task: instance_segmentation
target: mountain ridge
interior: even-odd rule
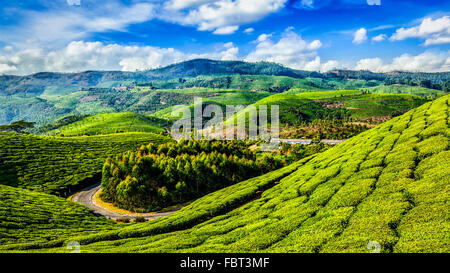
[[[304,78],[308,77],[323,78],[341,78],[375,80],[382,80],[392,77],[411,77],[419,75],[422,78],[429,78],[433,81],[439,83],[450,79],[450,72],[428,73],[398,72],[392,73],[376,73],[368,71],[340,70],[334,70],[324,73],[312,71],[298,70],[286,67],[280,64],[268,62],[222,61],[206,59],[193,59],[150,70],[132,72],[120,71],[95,71],[91,70],[82,72],[71,73],[59,72],[40,72],[28,75],[21,76],[11,75],[0,75],[0,89],[3,93],[12,94],[19,92],[38,93],[43,91],[47,86],[85,87],[96,86],[113,82],[145,82],[178,78],[193,77],[204,75],[260,75],[287,76],[295,78]]]

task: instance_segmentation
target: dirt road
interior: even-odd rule
[[[160,218],[171,214],[175,212],[176,210],[160,213],[133,214],[132,213],[128,214],[121,213],[114,211],[112,211],[97,204],[94,197],[96,193],[100,190],[100,186],[101,185],[97,184],[83,190],[74,195],[72,201],[82,204],[92,209],[96,213],[105,217],[117,220],[118,219],[122,219],[127,218],[131,220],[137,217],[142,217],[147,220],[151,220]]]

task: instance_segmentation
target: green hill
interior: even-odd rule
[[[425,88],[426,87],[415,86],[403,85],[395,84],[393,85],[381,85],[373,87],[366,88],[362,88],[359,90],[368,91],[373,93],[392,94],[408,94],[425,97],[433,97],[445,95],[445,92],[440,90]]]
[[[364,71],[331,71],[325,74],[291,69],[274,63],[262,62],[252,63],[237,61],[221,61],[202,59],[196,59],[146,71],[131,72],[111,71],[88,71],[77,73],[60,73],[44,72],[23,76],[0,76],[0,124],[8,124],[14,121],[21,120],[36,122],[37,125],[42,125],[69,115],[93,115],[106,113],[129,112],[138,113],[147,115],[174,105],[192,103],[192,94],[186,93],[193,89],[204,89],[205,93],[213,93],[219,89],[232,89],[244,91],[269,92],[277,93],[293,89],[293,92],[319,90],[341,90],[370,88],[385,83],[407,83],[411,85],[421,85],[426,82],[430,88],[444,89],[450,78],[450,73],[413,73],[399,72],[387,74]],[[406,86],[399,91],[395,84],[372,89],[376,92],[424,94],[442,94],[442,91],[430,89],[426,90],[416,86],[410,88]],[[239,97],[228,98],[238,102]],[[188,91],[186,92],[171,92],[184,89]]]
[[[40,136],[1,132],[0,133],[0,183],[12,186],[60,195],[67,194],[87,183],[93,183],[89,180],[100,179],[98,176],[107,157],[118,153],[137,148],[150,142],[159,143],[170,141],[170,138],[150,133],[127,133],[85,137],[60,137]]]
[[[367,244],[374,241],[380,244],[382,252],[449,252],[448,235],[450,231],[450,214],[448,209],[450,165],[449,136],[449,96],[445,96],[410,111],[322,153],[314,155],[284,168],[231,186],[207,195],[169,216],[157,220],[112,231],[94,233],[88,236],[69,237],[82,243],[84,252],[369,252]],[[63,236],[51,245],[60,247],[43,249],[41,245],[31,243],[16,249],[12,246],[4,246],[0,249],[18,250],[39,248],[33,251],[66,252],[64,243],[70,238]]]
[[[253,104],[258,107],[261,105],[268,105],[269,110],[271,105],[279,105],[279,112],[281,125],[289,124],[294,125],[318,119],[330,120],[337,119],[346,119],[351,118],[355,120],[365,119],[373,117],[396,116],[421,105],[429,100],[417,96],[405,94],[374,94],[353,90],[341,90],[335,91],[301,92],[302,93],[289,92],[272,95],[262,99]],[[245,112],[243,111],[237,115],[240,116]]]
[[[167,121],[152,117],[148,117],[140,114],[132,113],[110,113],[106,114],[101,114],[87,117],[83,119],[48,132],[45,134],[52,135],[58,135],[62,134],[65,136],[89,135],[108,134],[122,132],[145,132],[158,133],[166,131],[163,128],[168,125]]]
[[[397,116],[404,113],[409,110],[419,106],[430,100],[415,95],[403,94],[368,94],[364,94],[345,96],[337,96],[333,98],[327,98],[322,100],[336,105],[342,103],[344,108],[348,111],[351,117],[355,119],[364,119],[372,117]]]
[[[96,216],[92,211],[84,206],[66,200],[62,198],[50,195],[3,185],[0,185],[0,245],[26,243],[30,241],[41,242],[43,243],[60,238],[62,236],[73,236],[73,234],[87,234],[101,230],[111,230],[118,227],[113,221],[105,218]]]

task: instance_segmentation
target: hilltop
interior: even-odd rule
[[[169,125],[167,121],[153,117],[147,117],[147,116],[134,113],[125,112],[123,113],[112,113],[89,116],[79,120],[43,133],[49,135],[77,136],[86,135],[108,134],[126,132],[143,132],[160,133],[164,132],[164,127]]]

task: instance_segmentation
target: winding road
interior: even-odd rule
[[[166,212],[158,213],[140,213],[132,214],[134,213],[127,214],[109,210],[108,208],[102,207],[96,202],[94,197],[97,192],[101,189],[100,184],[96,184],[81,191],[77,193],[73,196],[72,201],[78,203],[82,204],[92,209],[97,214],[113,219],[118,220],[127,218],[131,220],[132,219],[138,217],[142,217],[148,220],[152,220],[160,218],[171,214],[175,212],[176,210]]]

